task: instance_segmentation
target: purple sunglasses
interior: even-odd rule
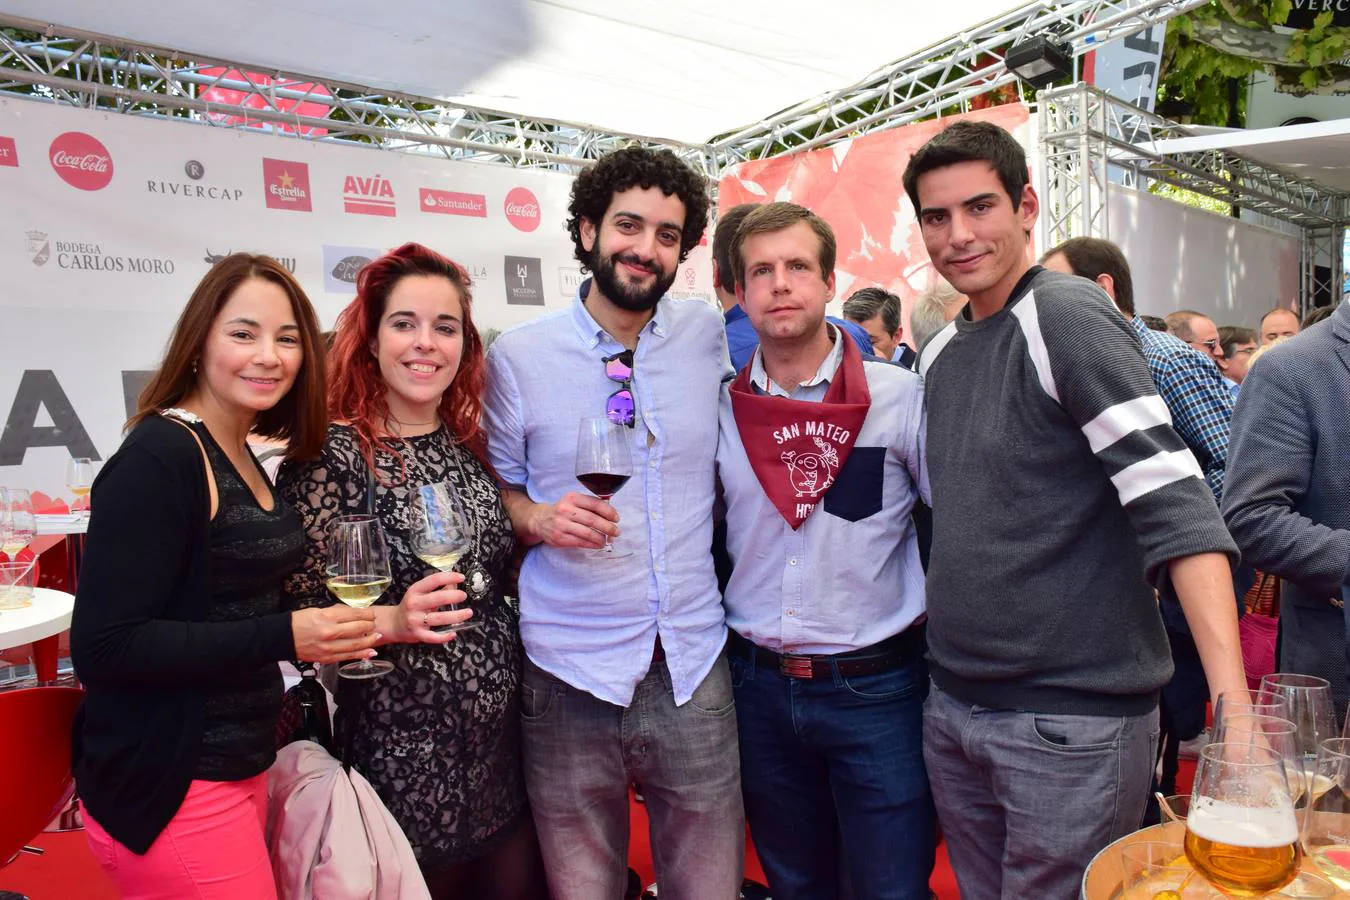
[[[610,395],[606,402],[606,416],[611,422],[631,428],[635,426],[635,405],[631,387],[631,381],[633,374],[633,351],[625,350],[617,354],[603,358],[606,377],[620,385],[619,389]]]

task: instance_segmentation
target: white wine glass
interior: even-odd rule
[[[1314,778],[1327,788],[1314,796],[1303,812],[1302,838],[1304,851],[1319,872],[1343,891],[1350,891],[1350,739],[1334,738],[1324,741],[1319,747]]]
[[[36,521],[29,491],[10,487],[4,500],[3,536],[0,536],[0,549],[10,560],[14,560],[19,552],[31,544],[36,536]]]
[[[361,609],[371,606],[391,585],[391,577],[387,546],[382,528],[377,518],[367,515],[337,517],[330,526],[327,537],[327,552],[326,587],[338,600],[351,607]],[[339,676],[354,679],[372,678],[386,674],[394,668],[389,660],[375,658],[347,662],[338,669]]]
[[[94,464],[90,458],[73,458],[67,461],[66,470],[66,486],[76,498],[72,507],[72,511],[84,505],[83,509],[87,512],[87,498],[92,488],[94,477]]]
[[[411,549],[420,560],[440,572],[452,571],[463,555],[472,550],[473,534],[468,518],[464,515],[455,488],[449,481],[418,486],[411,499]],[[440,626],[431,629],[439,633],[460,632],[477,628],[480,623],[475,618],[462,623]]]
[[[1202,749],[1198,763],[1190,807],[1186,820],[1185,852],[1193,867],[1211,885],[1227,896],[1245,898],[1270,896],[1296,879],[1300,858],[1299,828],[1286,775],[1285,761],[1274,749],[1251,742],[1214,742]]]
[[[576,460],[576,475],[581,484],[594,495],[607,502],[624,486],[633,474],[633,469],[629,444],[629,430],[612,422],[604,416],[582,418],[579,427]],[[610,536],[606,534],[604,548],[593,553],[594,557],[604,559],[619,559],[633,556],[631,550],[616,550]]]

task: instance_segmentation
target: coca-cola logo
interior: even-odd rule
[[[518,187],[511,190],[505,198],[504,211],[507,220],[517,229],[524,232],[532,232],[539,227],[541,220],[540,206],[534,194],[526,188]]]
[[[54,139],[49,148],[49,159],[54,170],[61,179],[71,186],[84,191],[97,191],[107,186],[113,178],[114,170],[111,154],[99,140],[84,132],[67,132]]]

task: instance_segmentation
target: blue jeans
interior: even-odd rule
[[[1098,850],[1140,827],[1155,765],[1158,736],[1158,710],[1136,716],[1052,715],[972,706],[933,686],[924,714],[924,751],[939,819],[963,900],[1077,900],[1084,871]]]
[[[637,687],[629,708],[607,703],[550,675],[526,659],[522,683],[522,732],[526,783],[553,900],[622,900],[626,885],[629,832],[629,784],[640,786],[650,819],[651,849],[661,900],[734,900],[738,895],[743,872],[745,834],[733,698],[726,660],[721,658],[685,705],[675,706],[669,672],[664,663],[655,663]]]
[[[845,895],[857,900],[927,900],[935,850],[935,818],[922,752],[922,704],[928,688],[926,669],[921,659],[889,671],[858,677],[806,680],[787,678],[773,668],[733,656],[730,661],[740,735],[742,782],[751,834],[775,900],[834,900]]]

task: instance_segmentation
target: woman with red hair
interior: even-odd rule
[[[434,898],[524,900],[546,897],[537,846],[526,802],[520,751],[518,692],[522,655],[516,615],[501,594],[516,542],[493,475],[485,460],[485,436],[480,422],[485,353],[471,317],[470,280],[461,266],[421,245],[409,243],[373,261],[358,274],[356,299],[339,315],[329,361],[328,407],[332,420],[318,461],[283,467],[279,488],[303,518],[308,538],[304,566],[287,582],[287,593],[296,607],[329,605],[324,583],[326,530],[336,516],[374,512],[386,532],[393,583],[375,607],[377,632],[383,636],[380,654],[395,667],[383,677],[339,682],[337,731],[347,759],[369,780],[408,837]],[[421,485],[451,483],[474,536],[455,573],[437,573],[412,552],[413,499]],[[467,588],[475,628],[454,634],[432,630],[469,619],[469,612],[441,608],[465,601]]]

